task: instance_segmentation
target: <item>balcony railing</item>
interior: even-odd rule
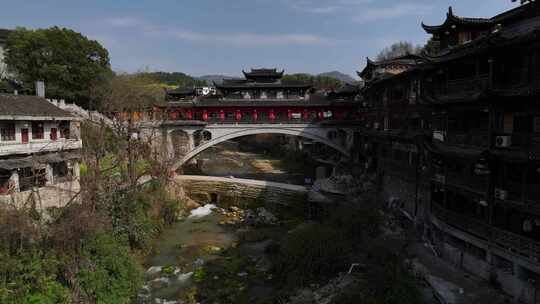
[[[480,76],[478,77],[474,77],[452,80],[446,82],[440,83],[435,83],[428,85],[425,89],[427,93],[433,97],[446,96],[450,97],[453,96],[460,96],[484,91],[488,86],[489,80],[488,76]]]
[[[465,189],[468,191],[476,193],[485,193],[487,189],[488,182],[487,177],[485,178],[474,176],[462,174],[453,171],[449,171],[446,178],[446,182],[451,185],[457,186]]]
[[[540,185],[533,185],[529,184],[525,186],[525,199],[529,202],[539,206],[540,203]]]
[[[513,233],[499,229],[482,222],[468,218],[466,218],[462,215],[447,210],[436,204],[433,204],[432,209],[432,213],[435,217],[449,225],[468,233],[490,242],[503,250],[518,254],[535,262],[536,263],[540,262],[540,243]]]
[[[416,168],[409,166],[408,162],[402,161],[392,160],[394,159],[383,158],[385,159],[381,159],[384,165],[385,173],[390,175],[399,176],[405,179],[414,180],[416,177]]]
[[[489,136],[487,132],[485,133],[465,133],[459,134],[451,133],[447,133],[446,136],[445,142],[455,145],[462,146],[483,147],[487,147],[489,143]]]
[[[498,137],[509,137],[511,141],[507,141],[501,145],[496,145],[497,148],[510,149],[516,149],[530,151],[540,151],[540,136],[536,133],[499,133],[495,135],[496,143]],[[502,138],[498,141],[502,144]]]
[[[23,154],[47,152],[76,149],[82,149],[82,140],[78,139],[59,139],[55,141],[50,140],[36,141],[32,141],[28,143],[4,143],[0,144],[0,155]]]

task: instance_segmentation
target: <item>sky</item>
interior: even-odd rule
[[[470,17],[490,17],[517,5],[509,0],[92,0],[24,0],[16,1],[0,0],[0,28],[42,28],[56,26],[71,28],[103,44],[109,51],[113,69],[122,72],[134,72],[143,70],[181,72],[197,76],[215,74],[238,76],[243,69],[270,67],[285,69],[287,73],[319,73],[337,70],[354,76],[365,66],[366,56],[375,57],[380,50],[396,41],[409,41],[415,44],[424,44],[429,37],[421,28],[421,22],[431,25],[443,23],[449,6],[453,6],[455,15]]]

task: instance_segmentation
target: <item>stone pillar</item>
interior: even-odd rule
[[[318,166],[316,169],[316,178],[317,180],[321,179],[325,179],[327,176],[326,167],[322,166]]]
[[[46,185],[52,185],[54,182],[53,168],[52,168],[51,164],[47,163],[46,166]]]
[[[174,148],[172,140],[172,132],[168,132],[168,130],[165,134],[165,139],[163,144],[164,146],[165,154],[167,159],[171,159],[174,158]]]
[[[194,132],[193,130],[188,130],[186,132],[188,136],[188,142],[189,150],[190,152],[194,150],[195,149]]]
[[[73,179],[76,180],[80,180],[80,164],[78,160],[74,160],[73,163]]]
[[[13,192],[20,192],[20,188],[19,175],[17,170],[13,170],[9,181],[10,183],[10,187]]]

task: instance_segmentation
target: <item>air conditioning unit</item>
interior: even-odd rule
[[[374,129],[379,130],[380,128],[380,123],[377,122],[373,124]]]
[[[444,137],[444,132],[442,131],[433,131],[433,139],[443,142],[444,142],[445,136]]]
[[[496,147],[502,148],[509,147],[512,145],[512,140],[511,136],[497,136],[495,142]]]
[[[446,177],[444,175],[440,174],[435,174],[434,176],[434,180],[439,183],[444,184],[446,183]]]
[[[495,198],[499,199],[500,200],[507,200],[509,195],[508,191],[501,189],[497,188],[494,190],[494,194]]]

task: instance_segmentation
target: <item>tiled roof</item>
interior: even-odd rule
[[[250,72],[247,72],[243,71],[243,73],[247,78],[248,76],[255,77],[264,77],[268,76],[277,77],[281,77],[284,73],[284,71],[278,72],[277,69],[268,69],[262,68],[264,69],[253,69],[252,68]]]
[[[369,58],[367,58],[367,63],[365,68],[361,72],[357,72],[358,76],[364,79],[369,76],[374,68],[382,67],[392,65],[399,65],[411,67],[424,63],[427,61],[425,57],[419,55],[411,54],[406,55],[386,60],[378,61],[373,61]]]
[[[510,26],[504,27],[497,31],[475,40],[469,43],[446,49],[435,55],[426,56],[427,59],[432,62],[444,62],[465,56],[483,49],[495,48],[522,41],[533,39],[538,39],[538,33],[540,33],[540,17],[535,17],[515,23]]]
[[[245,88],[249,89],[250,88],[264,88],[268,89],[273,88],[277,89],[282,88],[308,88],[312,86],[309,83],[293,81],[287,81],[266,83],[262,82],[245,82],[236,81],[234,82],[225,82],[222,84],[215,84],[217,88],[222,89],[240,89]]]
[[[40,116],[55,117],[74,117],[70,113],[55,106],[43,98],[35,96],[23,95],[0,94],[0,116],[25,116],[36,117]]]
[[[433,34],[441,33],[441,31],[446,30],[448,26],[450,26],[458,24],[484,28],[488,29],[498,24],[506,25],[523,19],[529,17],[531,17],[538,13],[538,5],[535,1],[522,5],[490,18],[474,18],[457,16],[453,12],[452,7],[449,7],[446,20],[441,25],[431,26],[422,23],[422,26],[426,32]]]

